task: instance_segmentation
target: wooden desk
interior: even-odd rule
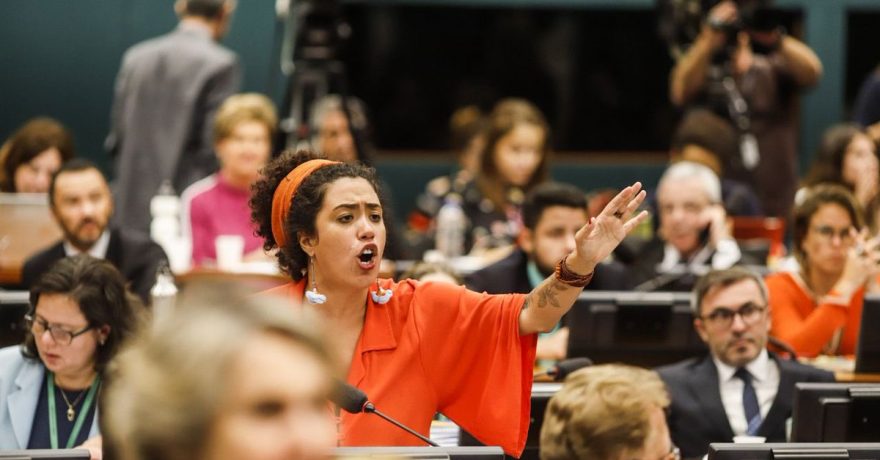
[[[858,382],[867,383],[876,383],[880,382],[880,373],[857,373],[854,371],[855,367],[855,361],[853,356],[819,356],[815,358],[800,358],[799,361],[817,368],[834,372],[837,381],[854,383]]]
[[[252,293],[264,291],[291,282],[291,279],[285,275],[279,273],[275,274],[251,272],[231,272],[208,268],[198,268],[185,273],[179,274],[175,276],[178,285],[182,290],[187,284],[207,283],[234,284]]]
[[[861,383],[880,383],[880,373],[858,373],[847,371],[835,371],[835,377],[838,382]]]
[[[62,236],[61,230],[56,224],[49,208],[46,194],[8,194],[2,193],[0,197],[0,284],[9,285],[17,285],[21,280],[21,269],[25,260],[36,252],[58,241]]]

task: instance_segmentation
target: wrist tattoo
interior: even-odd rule
[[[569,287],[567,285],[554,278],[549,278],[547,282],[540,284],[527,298],[526,305],[530,305],[533,299],[539,309],[547,306],[551,306],[554,308],[562,308],[556,295]]]

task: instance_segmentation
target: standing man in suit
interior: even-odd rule
[[[217,43],[226,33],[236,0],[176,0],[175,9],[180,19],[178,27],[170,33],[135,45],[124,54],[116,82],[111,119],[111,129],[106,144],[115,164],[115,179],[114,192],[118,210],[116,220],[123,228],[148,233],[150,221],[149,202],[165,181],[169,182],[178,193],[194,182],[215,172],[219,168],[213,150],[213,118],[221,103],[239,90],[241,74],[236,54]]]
[[[493,294],[504,293],[528,293],[554,272],[555,264],[575,248],[575,233],[588,221],[586,196],[575,186],[562,183],[548,182],[536,186],[526,197],[522,208],[524,227],[518,238],[516,247],[509,256],[468,276],[465,284],[472,290]],[[596,266],[592,279],[585,289],[590,290],[622,290],[626,288],[625,269],[618,261],[606,261]],[[549,334],[542,334],[538,341],[537,355],[539,359],[562,359],[566,356],[568,329],[564,326]]]
[[[658,368],[658,372],[665,383],[672,399],[668,419],[673,441],[680,448],[684,459],[704,456],[711,442],[732,442],[734,436],[745,435],[765,437],[767,442],[786,442],[786,420],[791,417],[795,382],[834,382],[834,374],[782,358],[766,350],[770,325],[770,308],[767,287],[761,278],[747,269],[737,267],[726,270],[710,272],[699,280],[694,290],[694,326],[710,350],[709,355]]]
[[[108,224],[114,207],[108,184],[104,176],[95,165],[84,159],[73,159],[64,164],[52,178],[48,195],[52,213],[63,233],[63,240],[32,256],[25,263],[22,270],[22,283],[27,290],[57,261],[67,256],[86,253],[96,258],[108,260],[118,269],[129,284],[129,289],[140,297],[145,303],[149,303],[151,287],[155,284],[157,269],[162,262],[167,262],[166,255],[160,246],[146,237],[138,234],[109,228]]]

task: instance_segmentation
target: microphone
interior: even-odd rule
[[[570,373],[585,367],[591,366],[593,363],[589,358],[583,357],[577,357],[561,361],[546,371],[536,374],[535,377],[546,375],[552,377],[555,382],[563,381]]]
[[[359,389],[344,382],[337,381],[333,397],[335,403],[341,408],[347,412],[354,414],[361,413],[371,413],[375,414],[421,440],[431,446],[439,447],[439,444],[397,421],[376,409],[365,393]]]

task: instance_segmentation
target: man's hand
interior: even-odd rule
[[[708,42],[712,50],[717,50],[725,46],[727,38],[725,33],[721,30],[719,26],[732,23],[738,19],[738,11],[735,3],[731,0],[726,0],[719,3],[710,10],[706,17],[701,33]]]
[[[715,204],[705,207],[701,214],[701,220],[709,230],[709,243],[713,246],[717,246],[717,243],[723,240],[732,239],[732,233],[728,224],[726,212],[722,204]]]

